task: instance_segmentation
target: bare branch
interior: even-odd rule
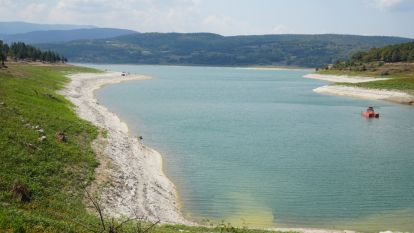
[[[142,232],[145,233],[147,232],[161,222],[160,221],[159,218],[157,221],[150,226],[145,230]]]
[[[94,206],[99,215],[101,223],[103,230],[106,230],[106,228],[103,215],[102,210],[98,202],[91,196],[89,192],[85,189],[85,193],[86,192],[88,197]]]

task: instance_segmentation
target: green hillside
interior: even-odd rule
[[[158,64],[203,65],[230,66],[279,65],[310,67],[316,67],[332,63],[339,59],[345,59],[353,52],[391,44],[407,42],[412,39],[393,37],[361,36],[345,35],[272,35],[250,36],[231,36],[227,37],[209,33],[138,33],[109,39],[91,40],[84,40],[55,44],[38,44],[38,48],[49,49],[59,52],[73,62],[110,63]]]
[[[349,59],[336,61],[333,67],[335,69],[352,69],[359,68],[362,70],[367,69],[363,67],[368,63],[372,63],[377,62],[382,64],[385,63],[408,62],[414,62],[414,42],[409,42],[407,43],[398,44],[394,45],[390,45],[380,48],[373,48],[368,51],[358,51],[352,54]]]
[[[93,172],[98,163],[89,143],[97,136],[97,129],[88,123],[79,119],[71,109],[71,104],[61,96],[56,93],[68,80],[61,72],[68,72],[91,71],[87,69],[67,66],[33,66],[8,63],[9,68],[0,70],[0,144],[0,232],[70,232],[80,228],[72,224],[68,224],[68,220],[79,221],[94,221],[92,216],[87,214],[83,202],[83,189],[93,178]],[[66,141],[59,141],[55,135],[59,132],[64,133]]]

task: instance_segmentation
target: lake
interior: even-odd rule
[[[234,68],[168,66],[107,65],[87,65],[93,67],[149,75],[153,80],[128,82],[104,87],[97,92],[98,100],[127,122],[133,135],[142,135],[145,143],[163,154],[165,172],[177,187],[183,213],[187,218],[202,222],[208,220],[216,223],[222,220],[241,226],[270,227],[311,227],[335,229],[347,229],[372,232],[383,230],[414,231],[414,111],[413,107],[384,102],[323,95],[312,92],[314,88],[327,84],[327,82],[301,78],[311,70],[269,70]],[[374,106],[381,114],[380,119],[365,119],[359,114],[368,106]]]

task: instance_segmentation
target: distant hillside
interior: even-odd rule
[[[362,51],[356,53],[351,56],[351,62],[373,62],[377,61],[390,62],[414,62],[414,42],[410,42],[406,43],[386,46],[382,48],[373,48],[368,51]]]
[[[291,65],[309,67],[317,67],[334,62],[339,59],[346,59],[352,53],[359,50],[366,50],[375,47],[412,41],[412,39],[394,37],[337,35],[328,34],[322,35],[273,35],[251,36],[235,36],[225,37],[220,35],[208,33],[139,33],[108,39],[88,40],[54,44],[39,44],[39,48],[56,50],[73,62],[116,63],[154,64],[212,65],[227,66],[266,65]]]
[[[367,51],[358,51],[352,54],[349,59],[337,60],[331,68],[333,70],[366,71],[368,70],[373,71],[379,70],[378,67],[384,66],[384,63],[395,63],[399,62],[408,63],[414,63],[414,42],[409,42],[400,44],[390,45],[380,48],[373,48]],[[387,70],[382,70],[383,73],[391,73]]]
[[[35,31],[59,30],[68,30],[84,28],[94,28],[94,26],[86,25],[80,25],[58,24],[39,24],[33,23],[21,22],[15,21],[17,22],[0,22],[0,35],[8,35],[12,34],[25,33]]]
[[[82,40],[99,39],[115,37],[129,34],[136,33],[135,31],[122,29],[108,28],[91,28],[87,29],[58,30],[38,31],[8,35],[0,35],[0,39],[9,43],[18,41],[32,44],[37,43],[46,43],[65,42],[75,40]]]

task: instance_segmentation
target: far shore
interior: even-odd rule
[[[364,76],[358,76],[338,75],[332,75],[318,74],[312,73],[314,74],[308,74],[304,76],[304,78],[308,78],[322,80],[331,82],[335,82],[354,83],[358,83],[374,81],[385,80],[390,79],[388,78],[380,78]]]
[[[318,93],[331,95],[344,96],[366,99],[373,100],[383,100],[391,102],[403,104],[414,105],[414,96],[404,92],[396,90],[372,89],[357,87],[348,86],[342,85],[326,85],[321,87],[315,88],[313,91]],[[368,82],[382,80],[386,80],[387,78],[364,77],[360,76],[332,75],[310,74],[304,76],[304,78],[308,78],[322,80],[331,82],[336,83],[336,82],[343,83],[355,83]]]

